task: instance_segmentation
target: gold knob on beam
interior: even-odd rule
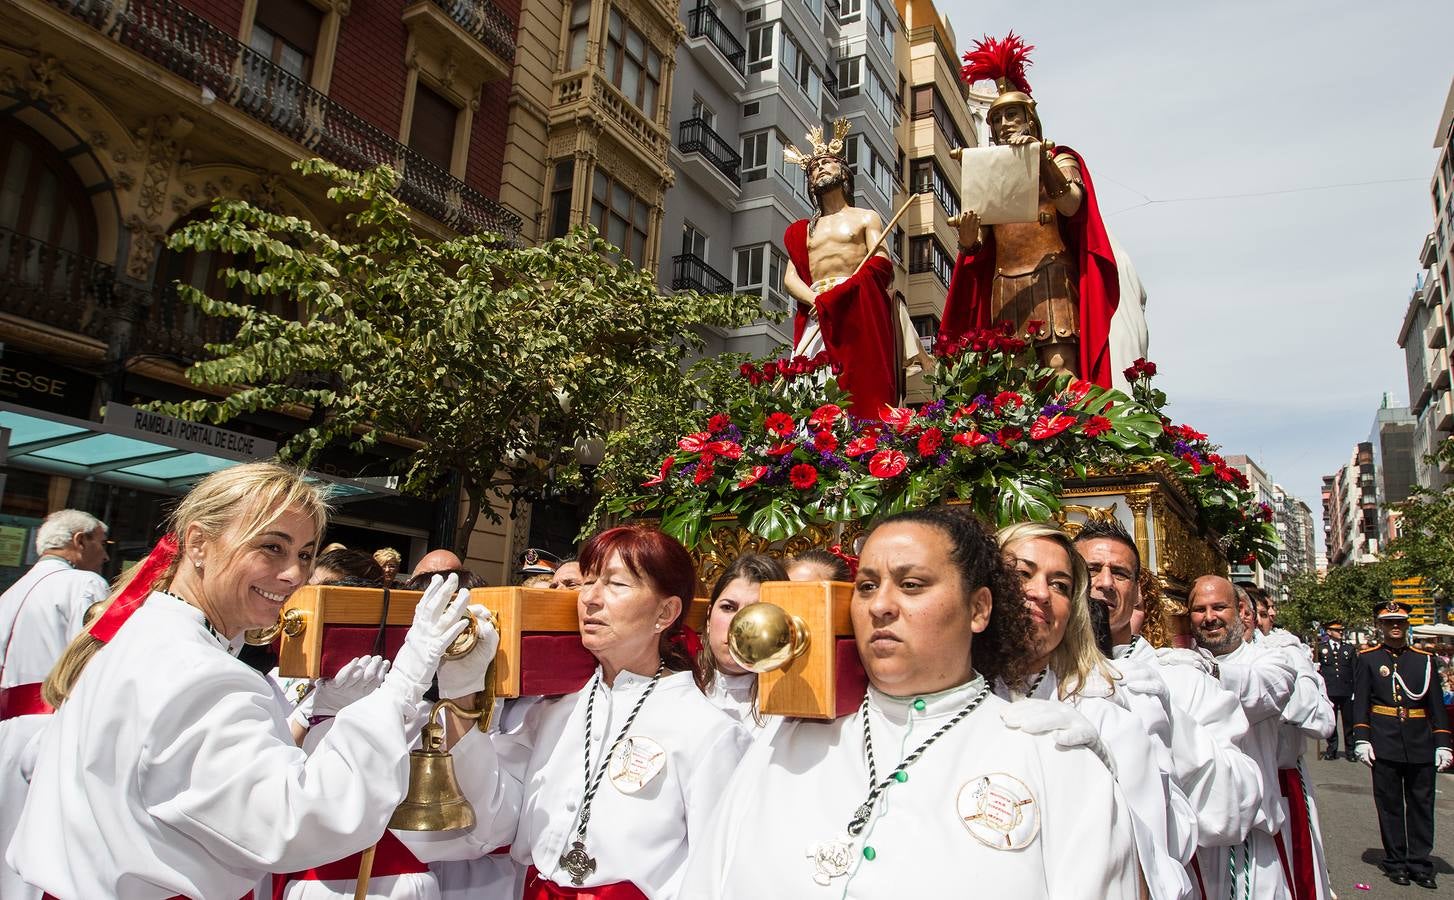
[[[776,670],[806,652],[809,641],[808,629],[800,617],[790,615],[780,607],[772,603],[758,602],[739,610],[730,622],[727,642],[730,655],[741,666],[759,674]]]
[[[270,626],[247,630],[244,635],[244,642],[252,646],[265,646],[273,642],[281,633],[291,638],[299,636],[306,629],[307,615],[302,609],[292,608],[282,612],[278,622]]]
[[[961,160],[963,155],[963,148],[958,147],[950,148],[949,154],[951,158],[957,161]]]

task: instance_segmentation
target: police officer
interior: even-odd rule
[[[1433,847],[1435,769],[1447,770],[1454,761],[1449,724],[1443,703],[1438,662],[1432,655],[1407,645],[1406,633],[1411,605],[1393,601],[1375,607],[1383,642],[1360,653],[1354,666],[1353,735],[1355,755],[1372,769],[1372,781],[1384,852],[1381,868],[1395,884],[1406,885],[1411,881],[1431,890],[1437,888],[1430,856]]]
[[[1341,716],[1347,760],[1354,761],[1350,702],[1353,694],[1353,675],[1357,652],[1351,644],[1345,642],[1343,637],[1344,627],[1340,621],[1330,621],[1325,625],[1326,637],[1319,645],[1316,656],[1319,671],[1325,683],[1327,695],[1334,709],[1335,723],[1322,759],[1330,760],[1338,758],[1339,740],[1336,720]]]

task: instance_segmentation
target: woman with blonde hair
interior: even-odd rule
[[[1049,523],[1020,523],[1001,528],[996,535],[1002,554],[1018,576],[1033,626],[1031,675],[1027,686],[1013,686],[1001,681],[995,689],[1003,698],[1026,703],[1062,702],[1074,706],[1095,728],[1103,755],[1126,795],[1142,873],[1150,896],[1156,900],[1175,900],[1193,891],[1185,868],[1196,848],[1190,806],[1171,777],[1170,724],[1160,699],[1166,695],[1164,683],[1137,678],[1133,684],[1098,648],[1092,626],[1089,595],[1090,579],[1086,565],[1068,536]]]
[[[182,897],[241,898],[268,872],[305,870],[363,849],[377,841],[406,787],[408,750],[422,719],[422,699],[444,650],[466,624],[452,582],[439,581],[421,600],[401,651],[378,689],[338,711],[331,730],[309,756],[296,746],[286,721],[287,705],[271,684],[231,655],[245,630],[272,624],[293,590],[307,583],[327,515],[324,498],[295,470],[271,463],[248,463],[209,475],[182,498],[157,549],[125,579],[101,616],[69,646],[44,687],[57,712],[35,748],[30,792],[6,860],[29,882],[57,899]]]

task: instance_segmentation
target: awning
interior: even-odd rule
[[[9,429],[8,445],[4,449],[7,466],[174,495],[183,494],[203,476],[238,464],[271,457],[277,449],[274,443],[236,432],[135,410],[120,404],[108,404],[106,417],[100,422],[77,419],[27,407],[0,402],[0,428]],[[308,480],[327,486],[328,499],[335,504],[398,494],[394,478],[344,479],[309,472]]]

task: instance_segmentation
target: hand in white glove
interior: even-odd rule
[[[1153,666],[1130,660],[1116,660],[1110,664],[1121,675],[1116,686],[1138,695],[1155,697],[1165,700],[1169,697],[1166,683],[1155,670]]]
[[[1356,758],[1371,768],[1376,758],[1370,742],[1356,742],[1353,747],[1353,752]]]
[[[1040,735],[1051,734],[1057,746],[1064,748],[1086,747],[1098,755],[1114,775],[1115,767],[1100,740],[1094,725],[1071,705],[1059,701],[1030,699],[1021,699],[1007,705],[1000,714],[1006,726],[1029,734]]]
[[[469,597],[468,591],[458,590],[458,575],[451,575],[446,579],[436,574],[416,606],[414,619],[391,669],[384,678],[381,689],[389,691],[406,704],[417,705],[432,681],[442,655],[451,643],[469,624],[461,615]]]
[[[1212,670],[1211,661],[1198,650],[1174,647],[1158,648],[1156,654],[1158,662],[1163,665],[1183,665],[1198,668],[1211,675]]]
[[[1296,636],[1287,631],[1279,630],[1274,630],[1262,636],[1262,643],[1267,646],[1279,648],[1284,647],[1294,647],[1301,643]]]
[[[333,678],[319,679],[312,691],[306,695],[295,709],[291,717],[306,726],[309,718],[332,716],[353,702],[373,692],[382,682],[389,668],[389,662],[380,656],[364,656],[352,660],[345,664]]]
[[[1436,769],[1443,771],[1448,770],[1454,762],[1454,751],[1444,747],[1438,747],[1435,752],[1435,761]]]
[[[457,660],[444,659],[440,664],[437,675],[440,698],[452,699],[465,697],[484,689],[488,669],[498,650],[500,636],[492,621],[488,609],[481,605],[472,605],[467,608],[477,621],[476,632],[479,640],[467,655]]]

